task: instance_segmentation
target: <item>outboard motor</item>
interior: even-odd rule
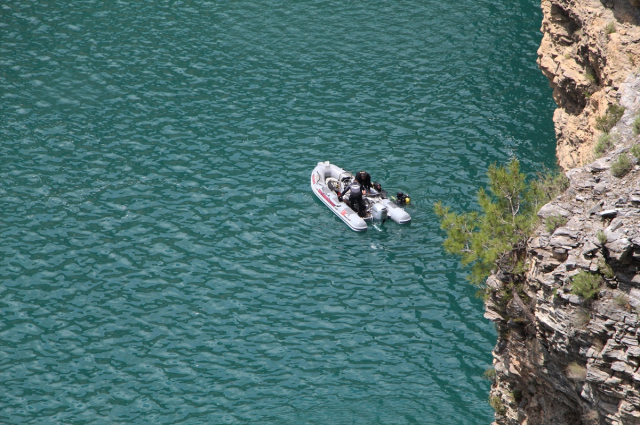
[[[372,207],[371,208],[371,214],[374,221],[377,222],[383,223],[386,221],[387,217],[387,207],[379,203],[374,203]]]

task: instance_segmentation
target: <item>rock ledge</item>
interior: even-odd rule
[[[566,171],[571,185],[564,194],[541,208],[539,215],[543,222],[550,217],[563,216],[567,223],[548,233],[543,224],[528,242],[529,263],[522,292],[523,305],[505,297],[504,283],[494,274],[487,282],[492,294],[486,302],[486,318],[495,322],[500,336],[493,352],[496,375],[491,392],[492,399],[504,407],[504,414],[496,414],[496,424],[560,425],[573,424],[640,424],[640,166],[629,152],[632,145],[640,143],[640,137],[634,135],[630,125],[640,113],[640,75],[629,74],[617,91],[619,102],[627,108],[623,117],[611,132],[619,142],[609,154],[589,164]],[[586,300],[572,293],[572,278],[582,271],[602,275],[603,283],[596,300]],[[632,164],[629,173],[619,179],[612,174],[611,167],[620,155],[628,155]]]

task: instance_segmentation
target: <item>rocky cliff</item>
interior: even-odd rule
[[[627,152],[640,141],[630,127],[640,112],[640,77],[632,74],[620,88],[619,102],[626,107],[625,114],[611,132],[621,142],[612,152],[590,164],[567,172],[571,185],[566,192],[540,210],[539,215],[545,222],[554,219],[563,226],[549,232],[543,223],[528,244],[529,260],[520,298],[526,301],[517,303],[504,288],[509,284],[502,276],[491,276],[487,282],[492,294],[486,302],[486,317],[496,323],[500,335],[494,353],[495,379],[491,394],[498,424],[640,424],[640,270],[640,168],[635,157]],[[581,271],[590,273],[602,282],[594,300],[587,300],[572,293],[574,279]],[[615,177],[612,167],[622,155],[629,160],[630,170],[623,176]]]
[[[553,115],[557,140],[557,154],[560,166],[566,170],[584,164],[592,159],[593,146],[598,135],[595,129],[596,118],[605,114],[609,105],[615,104],[620,85],[630,73],[640,67],[640,4],[640,0],[542,0],[543,20],[542,26],[543,38],[538,53],[538,65],[548,78],[553,89],[553,95],[558,107]]]
[[[570,188],[540,210],[541,226],[528,243],[527,273],[514,285],[513,277],[494,275],[487,280],[490,295],[486,302],[486,318],[495,322],[500,337],[493,352],[495,373],[488,373],[493,380],[490,401],[496,412],[496,424],[558,425],[563,424],[640,424],[640,169],[636,155],[640,155],[640,137],[633,131],[633,124],[640,114],[640,76],[632,72],[640,62],[638,28],[635,20],[640,12],[627,2],[602,3],[588,0],[577,1],[542,1],[545,17],[543,25],[544,37],[540,53],[540,66],[550,79],[559,107],[554,116],[558,141],[558,158],[570,180]],[[581,165],[593,157],[596,117],[604,116],[609,104],[620,104],[626,108],[621,119],[609,132],[612,145],[602,157],[586,165]],[[596,282],[593,297],[575,290],[580,273]]]

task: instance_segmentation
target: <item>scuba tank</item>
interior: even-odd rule
[[[402,192],[402,191],[398,191],[396,195],[395,203],[400,206],[402,205],[406,205],[410,203],[410,199],[409,195]]]

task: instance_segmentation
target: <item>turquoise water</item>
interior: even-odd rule
[[[0,177],[0,381],[0,422],[46,424],[178,423],[193,424],[489,424],[493,413],[487,402],[489,383],[480,376],[490,364],[495,335],[456,258],[444,254],[432,204],[439,199],[459,210],[474,208],[473,192],[484,183],[486,166],[516,154],[530,173],[555,162],[551,94],[535,63],[541,15],[536,1],[482,1],[256,2],[158,1],[78,2],[17,0],[4,3],[0,10]],[[411,193],[413,224],[403,227],[391,222],[362,234],[353,233],[312,196],[308,178],[315,164],[326,159],[353,171],[366,169],[392,193],[399,189]]]

